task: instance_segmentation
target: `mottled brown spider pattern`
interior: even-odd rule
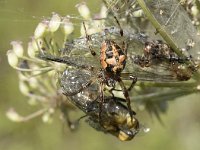
[[[127,103],[128,108],[130,115],[131,116],[136,114],[131,108],[129,93],[128,92],[131,88],[127,89],[124,83],[121,78],[121,73],[124,69],[126,65],[127,53],[127,43],[126,45],[124,40],[121,47],[114,41],[109,39],[107,39],[102,42],[100,50],[100,60],[101,68],[99,72],[99,76],[98,76],[100,84],[100,99],[101,101],[100,106],[104,101],[104,86],[106,85],[112,89],[110,91],[114,97],[112,90],[115,90],[115,83],[119,83],[120,86]],[[123,39],[123,34],[124,34],[121,26],[117,18],[115,17],[114,17],[120,29],[120,35]],[[83,24],[85,31],[87,42],[88,43],[91,39],[87,32],[86,27],[84,22]],[[92,47],[88,46],[90,50],[92,55],[94,56],[97,54],[90,48]],[[137,81],[136,77],[131,78],[133,81],[131,87],[133,87],[133,84]],[[102,106],[101,105],[100,107],[100,116],[101,114],[101,110]]]

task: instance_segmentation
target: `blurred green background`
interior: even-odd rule
[[[62,122],[60,121],[58,113],[54,115],[54,120],[52,124],[44,124],[40,117],[25,123],[16,123],[12,122],[6,118],[5,113],[8,108],[13,107],[21,114],[26,115],[39,109],[39,106],[31,107],[27,104],[26,98],[22,96],[18,89],[18,78],[15,70],[8,65],[6,55],[6,51],[11,48],[10,41],[15,40],[21,40],[25,45],[33,33],[36,26],[43,18],[51,16],[51,12],[57,12],[63,16],[68,14],[79,15],[75,6],[79,1],[73,0],[57,1],[53,0],[0,0],[0,150],[33,150],[37,149],[44,150],[53,150],[57,149],[62,150],[71,149],[76,150],[80,149],[87,150],[113,149],[118,150],[118,149],[129,150],[129,149],[140,150],[198,150],[200,149],[200,145],[199,141],[200,137],[200,100],[199,95],[192,95],[178,99],[174,101],[170,101],[168,112],[161,116],[164,124],[162,126],[153,116],[153,118],[146,112],[139,112],[138,115],[139,120],[152,130],[148,133],[139,135],[133,140],[129,142],[121,142],[114,137],[100,133],[87,126],[87,124],[82,121],[78,130],[74,132],[70,132]],[[92,12],[97,12],[97,6],[101,2],[92,0],[88,0],[87,3]]]

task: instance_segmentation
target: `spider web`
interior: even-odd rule
[[[191,56],[195,59],[199,59],[199,55],[200,39],[198,35],[197,36],[197,31],[187,13],[181,5],[181,3],[176,0],[156,0],[152,1],[146,1],[149,8],[151,12],[155,17],[157,21],[161,24],[163,29],[166,30],[169,35],[178,47],[179,48],[188,50],[185,55],[193,55]]]

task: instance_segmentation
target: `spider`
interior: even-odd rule
[[[98,75],[99,80],[100,84],[100,102],[101,100],[100,107],[100,111],[99,115],[101,116],[101,112],[102,104],[104,101],[104,94],[103,89],[104,91],[104,86],[107,85],[108,87],[112,87],[110,91],[113,96],[115,95],[111,91],[115,90],[115,86],[116,82],[118,82],[120,86],[127,103],[128,109],[130,113],[131,116],[137,114],[133,111],[132,111],[130,103],[130,99],[128,91],[130,91],[134,84],[136,83],[137,79],[136,77],[130,76],[131,79],[132,77],[132,82],[131,87],[127,89],[124,83],[121,78],[121,74],[124,69],[126,65],[127,54],[128,46],[125,42],[125,41],[122,42],[122,46],[120,47],[114,40],[106,39],[102,42],[100,50],[100,60],[101,68]],[[114,16],[114,18],[120,29],[120,35],[122,39],[124,34],[123,30],[116,16]],[[83,22],[87,43],[91,40],[90,36],[87,33],[86,27],[84,22]],[[95,56],[96,54],[92,49],[89,44],[89,46],[88,46],[92,55]]]
[[[70,96],[76,95],[95,82],[98,81],[99,85],[99,102],[100,100],[99,107],[100,111],[99,112],[99,117],[101,121],[101,111],[103,106],[105,94],[104,95],[105,86],[107,86],[111,88],[109,91],[112,95],[114,97],[113,91],[115,90],[118,91],[122,91],[126,101],[129,112],[131,117],[136,114],[132,109],[131,107],[129,93],[128,93],[132,88],[135,83],[136,83],[137,79],[135,76],[129,76],[129,80],[133,80],[129,88],[127,88],[122,80],[121,75],[126,65],[127,53],[128,45],[123,40],[121,48],[114,40],[106,39],[101,43],[99,62],[100,60],[100,68],[96,68],[93,65],[94,62],[84,64],[81,62],[86,60],[80,56],[78,59],[73,58],[69,56],[62,57],[58,57],[50,55],[44,53],[38,56],[44,60],[48,60],[63,63],[69,66],[72,66],[78,69],[84,69],[86,72],[86,74],[91,74],[86,78],[82,79],[82,84],[80,84],[76,87],[68,91],[64,93],[65,95]],[[89,44],[90,40],[91,40],[91,36],[87,34],[85,23],[83,21],[83,26],[85,30],[86,39],[86,43],[92,56],[96,58],[96,53]],[[119,32],[122,39],[124,34],[121,26],[117,18],[115,17],[114,17],[120,29]],[[117,82],[121,88],[121,90],[119,90],[115,89],[115,86]],[[82,58],[83,60],[80,59]]]

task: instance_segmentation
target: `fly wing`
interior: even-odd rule
[[[99,55],[98,57],[100,47],[97,47],[97,45],[92,47],[92,51],[93,49],[97,55],[95,56],[92,55],[90,51],[88,43],[85,40],[85,38],[78,38],[78,39],[68,42],[65,43],[65,48],[61,49],[57,54],[45,51],[43,51],[38,54],[38,58],[42,59],[46,61],[58,62],[61,63],[66,64],[66,67],[71,67],[87,69],[94,68],[99,68],[100,62],[98,61],[99,59]]]
[[[124,72],[128,72],[122,75],[124,79],[130,79],[129,75],[135,76],[140,81],[145,81],[164,82],[171,82],[178,81],[176,78],[176,77],[172,71],[170,71],[169,66],[170,68],[170,63],[168,62],[156,63],[152,63],[151,66],[145,67],[142,66],[137,63],[142,56],[144,56],[144,50],[145,42],[147,41],[147,37],[142,36],[138,36],[138,38],[134,38],[134,40],[129,40],[128,43],[128,51],[127,55],[126,66],[124,70]]]
[[[85,65],[94,67],[99,68],[100,68],[100,64],[99,59],[101,44],[103,42],[103,38],[102,38],[100,33],[98,33],[90,35],[90,39],[88,40],[84,37],[79,38],[72,40],[74,41],[67,42],[65,43],[65,47],[62,52],[62,55],[71,57],[71,58],[75,59],[77,63],[85,64]],[[93,51],[95,52],[95,56],[94,57],[91,53],[91,51]]]
[[[138,65],[131,62],[129,61],[131,60],[127,60],[127,64],[124,73],[122,73],[123,80],[124,78],[126,80],[130,79],[130,76],[134,76],[137,77],[137,80],[141,81],[145,81],[162,82],[177,82],[178,80],[172,71],[170,71],[167,64],[162,64],[154,66],[155,65],[148,67],[142,67]]]

